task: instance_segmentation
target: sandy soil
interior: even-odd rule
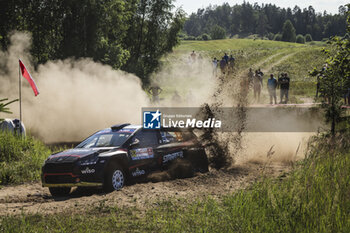
[[[148,209],[153,205],[163,200],[176,199],[182,198],[199,199],[209,196],[218,197],[246,187],[264,174],[275,176],[289,169],[287,165],[279,164],[276,163],[267,165],[256,163],[246,163],[246,164],[234,167],[225,171],[211,170],[209,173],[199,174],[191,178],[174,180],[155,183],[142,183],[134,184],[124,187],[121,191],[117,191],[110,193],[105,193],[100,190],[82,190],[76,189],[72,191],[69,197],[53,199],[47,188],[41,187],[41,183],[37,182],[14,186],[7,186],[0,189],[0,215],[15,215],[23,213],[30,213],[51,214],[64,212],[75,213],[81,213],[88,210],[92,207],[97,207],[101,205],[112,205],[120,208],[127,207],[135,207],[139,209]]]

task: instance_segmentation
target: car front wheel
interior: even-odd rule
[[[124,187],[125,181],[125,174],[123,170],[120,166],[116,166],[112,169],[111,169],[107,176],[107,178],[105,182],[105,190],[108,191],[120,190]]]

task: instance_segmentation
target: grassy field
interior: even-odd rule
[[[237,74],[247,73],[249,68],[256,69],[260,68],[265,72],[266,76],[272,73],[277,76],[282,72],[287,72],[291,80],[291,87],[290,94],[298,99],[304,97],[314,97],[316,92],[316,81],[314,77],[309,77],[308,73],[315,67],[321,68],[326,58],[321,50],[326,44],[322,42],[313,42],[304,44],[290,43],[275,41],[246,39],[227,39],[223,40],[201,41],[182,41],[181,45],[176,48],[173,55],[169,59],[176,59],[181,54],[189,54],[194,50],[197,54],[201,54],[204,58],[210,61],[215,57],[220,59],[226,52],[228,55],[232,54],[236,59],[236,64],[235,69]]]
[[[224,51],[235,50],[256,49],[275,49],[288,48],[301,47],[305,47],[305,45],[301,44],[282,42],[266,40],[241,39],[240,39],[225,39],[221,40],[199,41],[182,41],[180,45],[174,50],[182,52],[194,51]]]

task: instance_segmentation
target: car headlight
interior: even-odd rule
[[[81,165],[91,165],[96,164],[98,160],[98,156],[94,155],[89,155],[91,156],[87,156],[86,158],[81,159],[80,164]]]

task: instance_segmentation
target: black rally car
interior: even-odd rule
[[[124,186],[125,182],[138,178],[145,177],[150,173],[154,171],[167,169],[172,161],[179,158],[189,161],[194,171],[204,172],[208,171],[208,161],[207,156],[203,147],[198,141],[194,133],[190,131],[175,129],[160,129],[156,130],[144,129],[140,126],[125,124],[121,124],[99,131],[86,139],[73,149],[68,150],[49,156],[42,168],[42,186],[49,187],[50,193],[54,196],[67,195],[73,186],[98,186],[102,187],[107,191],[119,190]]]

